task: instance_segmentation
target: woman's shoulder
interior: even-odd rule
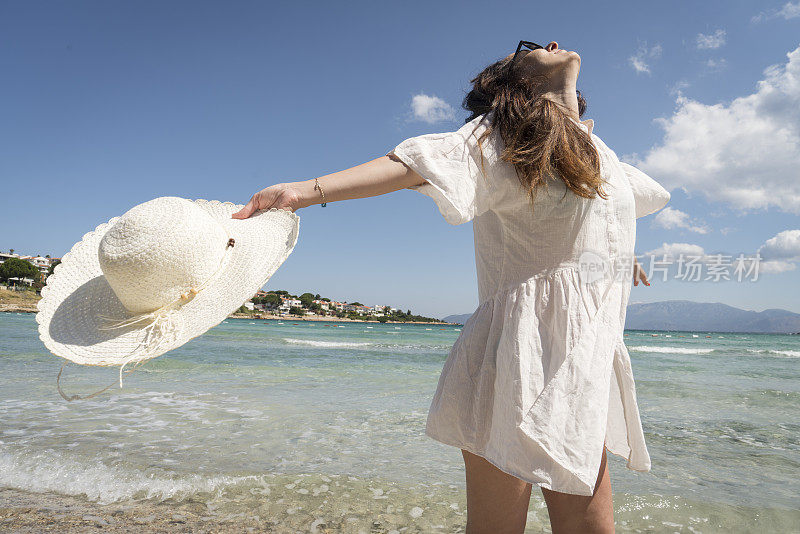
[[[482,157],[487,164],[495,163],[497,159],[502,151],[502,145],[500,141],[499,132],[494,128],[489,135],[485,133],[492,127],[493,111],[479,115],[465,123],[458,131],[466,141],[474,158],[478,161]]]
[[[472,119],[465,122],[457,131],[462,134],[465,139],[472,138],[476,140],[491,126],[492,112],[488,112],[477,116]]]
[[[604,142],[600,136],[598,136],[594,131],[590,134],[590,138],[597,149],[603,154],[609,156],[613,160],[618,160],[616,153]]]

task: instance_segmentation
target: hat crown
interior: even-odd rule
[[[146,313],[157,309],[177,299],[191,288],[204,284],[217,272],[224,258],[228,240],[228,233],[207,211],[195,203],[179,197],[160,197],[138,205],[126,212],[107,231],[99,243],[98,258],[103,274],[124,307],[132,313]]]

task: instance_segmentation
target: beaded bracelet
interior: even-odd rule
[[[322,207],[326,207],[327,203],[325,201],[325,196],[324,192],[319,183],[318,178],[315,178],[315,183],[314,190],[319,190],[322,198],[322,202],[321,205]]]

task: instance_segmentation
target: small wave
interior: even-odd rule
[[[680,347],[658,346],[631,346],[628,350],[639,352],[665,353],[680,354],[707,354],[713,352],[714,348],[694,348]]]
[[[212,492],[241,482],[251,477],[217,476],[206,477],[197,474],[169,476],[166,472],[160,477],[140,471],[132,471],[123,467],[110,467],[100,462],[68,457],[58,453],[45,452],[16,454],[0,451],[0,486],[13,488],[31,492],[53,492],[68,495],[84,495],[90,500],[104,505],[129,499],[154,499],[159,501],[172,498],[182,500],[202,492]]]
[[[780,355],[779,357],[800,358],[800,351],[786,350],[769,350],[768,352],[771,354]]]
[[[800,358],[800,351],[786,350],[764,349],[747,349],[748,352],[760,354],[767,354],[765,355],[781,358]]]
[[[312,340],[289,338],[283,338],[284,341],[288,343],[306,345],[318,347],[335,348],[360,347],[372,345],[372,343],[366,342],[350,342],[330,341]]]

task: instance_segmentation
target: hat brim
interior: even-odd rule
[[[234,219],[230,216],[244,207],[228,202],[194,200],[196,204],[204,209],[221,224],[235,241],[231,257],[214,279],[174,314],[176,336],[154,350],[148,350],[144,341],[147,332],[140,323],[112,330],[102,329],[103,317],[128,318],[134,314],[125,309],[103,275],[98,256],[100,240],[119,217],[113,218],[82,237],[63,258],[46,281],[36,316],[40,339],[53,354],[79,364],[107,366],[153,358],[182,345],[220,323],[249,299],[264,285],[294,249],[299,233],[299,215],[283,209],[262,210],[246,219]]]

